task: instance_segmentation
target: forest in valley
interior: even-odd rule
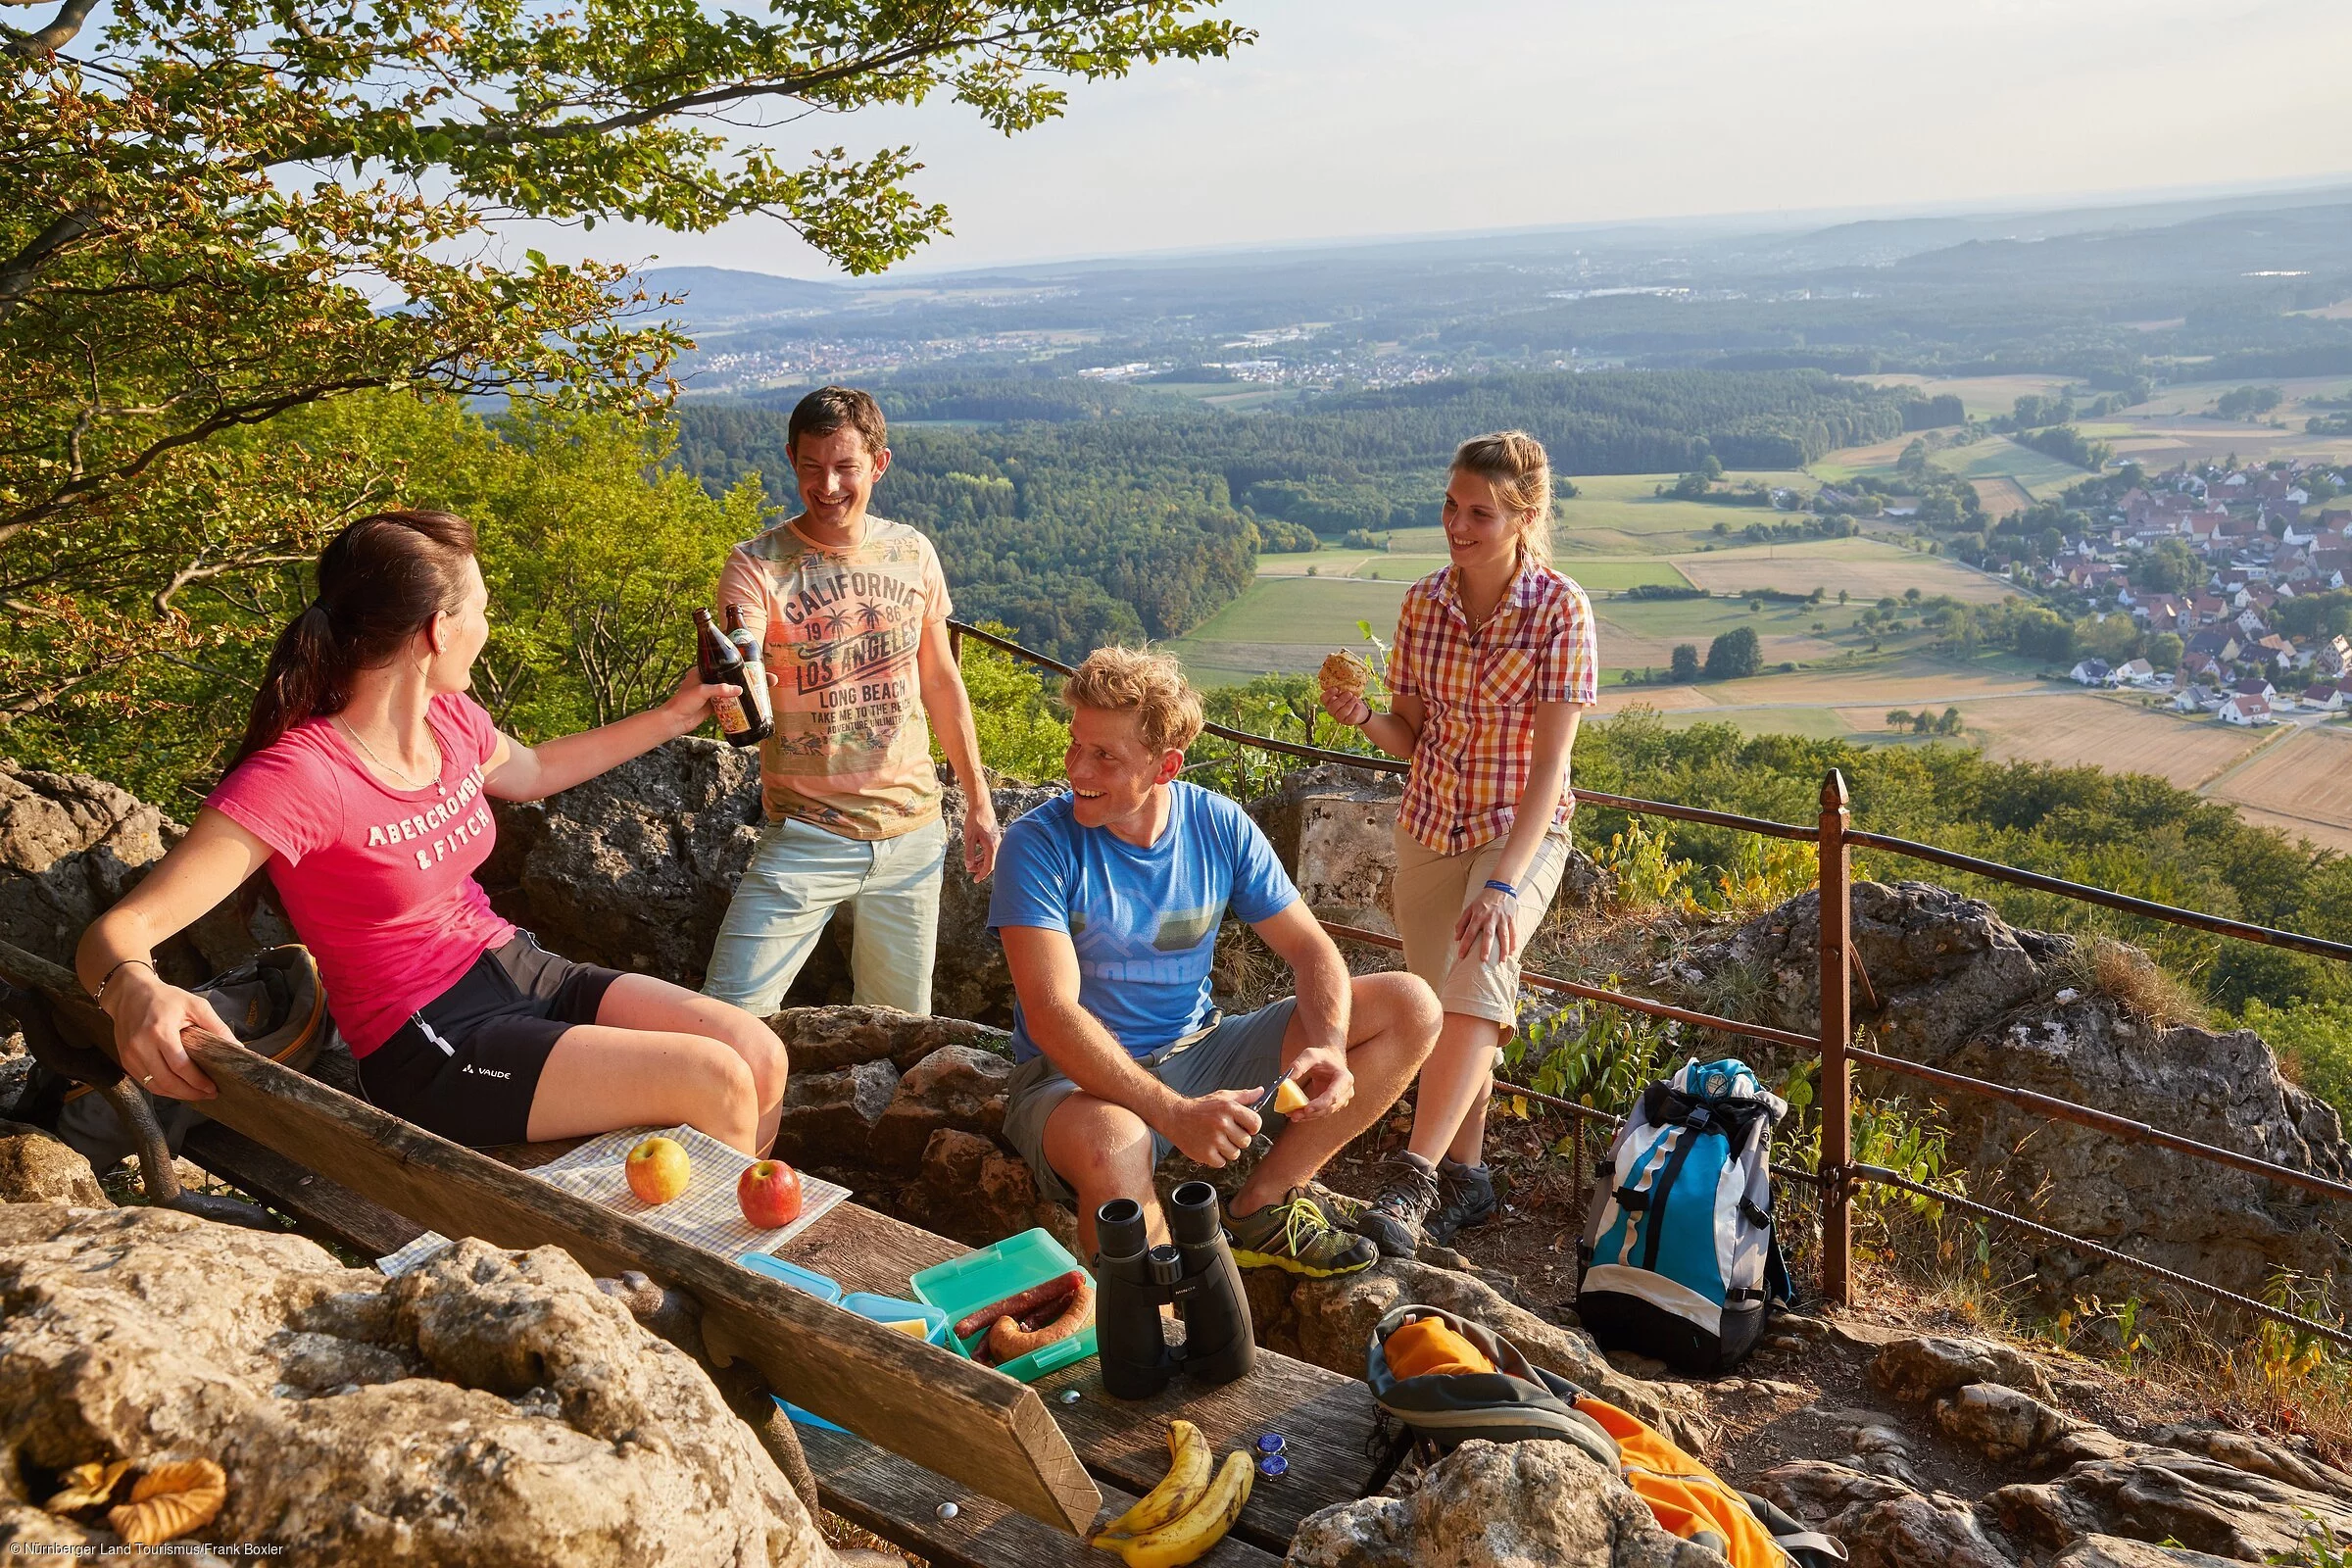
[[[875,505],[935,537],[960,611],[1012,625],[1031,646],[1069,659],[1109,640],[1174,637],[1200,623],[1248,584],[1258,550],[1312,549],[1316,536],[1437,523],[1446,462],[1462,437],[1492,428],[1525,427],[1544,442],[1560,474],[1692,470],[1710,458],[1730,467],[1791,468],[1841,446],[1888,438],[1905,428],[1906,396],[1813,372],[1606,372],[1485,377],[1319,398],[1296,414],[1155,408],[1115,387],[1014,379],[884,383],[876,391],[893,419],[893,466]],[[786,422],[794,392],[738,403],[688,401],[678,407],[678,461],[716,493],[757,470],[772,496],[789,493]],[[988,420],[1018,409],[1026,416],[1007,423],[943,422]]]

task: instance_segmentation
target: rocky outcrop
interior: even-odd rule
[[[71,965],[74,948],[86,924],[129,890],[186,830],[160,810],[98,777],[27,770],[0,758],[0,940],[60,964]],[[231,965],[250,954],[257,942],[231,906],[226,903],[156,952],[159,965],[169,977],[186,984]],[[260,920],[268,941],[284,940],[282,924],[272,915]]]
[[[916,1016],[892,1007],[845,1005],[790,1008],[769,1018],[769,1025],[786,1049],[791,1072],[824,1072],[887,1058],[903,1073],[940,1047],[955,1045],[1009,1055],[1009,1037],[1002,1030],[951,1016]]]
[[[92,1207],[111,1206],[88,1160],[66,1144],[41,1129],[0,1119],[0,1203],[62,1202]]]
[[[932,1132],[923,1152],[917,1179],[900,1194],[899,1215],[906,1221],[973,1247],[984,1247],[1040,1226],[1076,1252],[1076,1217],[1070,1206],[1044,1199],[1027,1164],[993,1139],[965,1131],[945,1128]]]
[[[1396,860],[1393,833],[1403,788],[1398,778],[1365,770],[1324,764],[1289,774],[1272,793],[1250,804],[1249,808],[1270,839],[1308,906],[1325,918],[1393,933],[1392,891]],[[1582,850],[1574,850],[1554,900],[1552,919],[1597,908],[1608,893],[1607,877]]]
[[[228,1473],[226,1507],[196,1540],[281,1547],[292,1562],[426,1562],[503,1568],[715,1563],[818,1568],[834,1559],[782,1475],[693,1359],[645,1331],[559,1250],[509,1254],[470,1239],[399,1281],[343,1267],[314,1243],[146,1208],[93,1213],[48,1204],[0,1207],[0,1535],[101,1548],[115,1537],[37,1510],[59,1471],[90,1460],[212,1457]]]
[[[481,875],[499,908],[565,956],[700,987],[724,911],[756,848],[762,821],[756,758],[715,740],[689,737],[662,747],[544,802],[496,804],[500,842]],[[961,866],[961,795],[951,788],[945,805],[950,845],[943,880],[933,1005],[940,1015],[1010,1023],[1010,985],[1000,948],[986,930],[987,887],[972,882]],[[796,1004],[845,1004],[852,998],[847,958],[853,920],[846,909],[837,915],[790,993]],[[1008,785],[994,792],[1000,821],[1010,820],[1055,792]]]
[[[1402,1495],[1378,1495],[1323,1509],[1301,1521],[1285,1561],[1289,1568],[1525,1568],[1565,1564],[1591,1568],[1719,1568],[1724,1560],[1713,1550],[1677,1540],[1660,1528],[1646,1506],[1614,1475],[1569,1444],[1538,1441],[1501,1445],[1473,1440],[1434,1465]]]
[[[2090,1568],[2216,1561],[2266,1562],[2299,1548],[2315,1529],[2339,1542],[2352,1541],[2352,1478],[2286,1445],[2216,1427],[2157,1427],[2133,1442],[2058,1407],[2043,1370],[2034,1358],[1990,1341],[1923,1337],[1891,1340],[1872,1364],[1871,1381],[1908,1401],[1923,1403],[1940,1433],[2011,1470],[2041,1477],[2002,1486],[1976,1501],[1922,1488],[1908,1464],[1877,1465],[1882,1449],[1906,1450],[1904,1434],[1872,1425],[1855,1434],[1856,1457],[1844,1463],[1809,1458],[1769,1471],[1759,1490],[1788,1511],[1846,1542],[1857,1568],[1880,1563],[1983,1568],[2053,1561]],[[1996,1373],[2036,1388],[2038,1395],[1986,1378]]]
[[[1868,980],[1855,990],[1855,1019],[1883,1053],[2132,1118],[2226,1149],[2337,1180],[2352,1179],[2352,1152],[2333,1108],[2284,1080],[2274,1055],[2255,1033],[2156,1025],[2134,1011],[2132,998],[2090,990],[2072,939],[2011,928],[1988,905],[1923,882],[1860,883],[1852,889],[1853,950]],[[2352,1250],[2322,1200],[2244,1174],[1965,1093],[1936,1092],[1948,1119],[1947,1160],[1972,1174],[1972,1192],[2027,1206],[2041,1223],[2251,1296],[2283,1269],[2310,1278],[2352,1278]],[[1687,951],[1659,978],[1704,999],[1736,972],[1753,1018],[1800,1030],[1818,1029],[1818,894],[1808,893],[1726,935]],[[2054,1297],[2078,1288],[2121,1297],[2148,1289],[2145,1277],[2051,1244],[2036,1248],[2036,1271]],[[1871,1074],[1870,1091],[1923,1100],[1924,1085]]]

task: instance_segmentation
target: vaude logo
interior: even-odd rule
[[[511,1072],[491,1069],[478,1069],[478,1075],[504,1080],[511,1079]],[[468,1062],[462,1067],[462,1075],[477,1075],[477,1069]]]

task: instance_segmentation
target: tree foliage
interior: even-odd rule
[[[61,704],[142,714],[155,665],[229,658],[258,622],[186,609],[199,584],[223,604],[262,595],[368,492],[303,442],[230,440],[298,410],[368,390],[513,396],[565,410],[644,411],[668,396],[667,366],[684,341],[666,324],[638,321],[622,267],[494,261],[486,224],[511,217],[580,224],[629,219],[691,232],[753,214],[780,220],[848,271],[873,271],[910,254],[948,220],[913,192],[911,149],[786,155],[720,132],[949,95],[1007,133],[1059,114],[1062,79],[1118,77],[1140,63],[1223,56],[1250,34],[1203,14],[1215,0],[988,0],[953,7],[790,0],[757,13],[680,0],[589,0],[563,12],[478,0],[115,0],[92,30],[92,0],[61,0],[46,26],[0,32],[12,91],[0,100],[0,719],[63,719]]]

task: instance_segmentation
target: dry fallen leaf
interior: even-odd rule
[[[59,1476],[60,1490],[45,1502],[44,1509],[54,1514],[65,1514],[108,1503],[118,1484],[131,1466],[125,1460],[110,1463],[95,1461],[68,1469]]]
[[[197,1530],[217,1516],[225,1500],[225,1476],[220,1466],[208,1458],[165,1462],[143,1473],[133,1485],[130,1503],[110,1509],[110,1526],[128,1544],[159,1544]]]

